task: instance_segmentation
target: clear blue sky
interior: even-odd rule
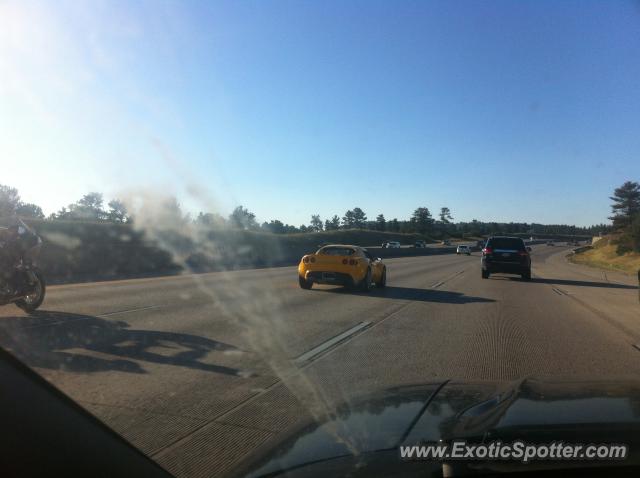
[[[38,203],[49,213],[90,190],[103,191],[108,198],[139,191],[175,193],[188,210],[208,209],[227,214],[236,204],[244,204],[262,220],[277,218],[297,225],[308,222],[312,212],[326,218],[358,205],[372,218],[379,214],[406,219],[417,206],[450,207],[456,219],[588,224],[606,222],[612,189],[628,179],[640,180],[640,6],[637,2],[571,1],[417,1],[321,1],[32,2],[19,0],[0,3],[0,153],[3,183],[18,187],[24,199]]]

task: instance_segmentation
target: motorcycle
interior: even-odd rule
[[[46,286],[43,274],[36,265],[36,260],[41,248],[42,239],[19,219],[11,227],[2,227],[5,238],[4,242],[0,240],[0,247],[5,248],[4,253],[10,258],[5,261],[6,265],[13,264],[0,287],[0,306],[12,303],[29,313],[35,311],[44,301]]]

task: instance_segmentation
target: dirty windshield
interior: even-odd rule
[[[135,452],[141,466],[182,478],[276,475],[291,472],[312,476],[449,476],[486,471],[534,471],[542,459],[553,469],[640,466],[640,323],[640,3],[632,1],[462,0],[226,1],[0,0],[0,357],[53,394],[47,404],[70,397],[79,423],[102,423],[103,438]],[[29,476],[32,465],[51,470],[48,455],[100,469],[84,473],[118,475],[107,466],[124,466],[128,458],[78,448],[64,437],[99,443],[75,425],[59,429],[44,415],[33,419],[8,405],[1,413],[30,427],[4,431],[15,450],[24,445],[32,459],[8,461],[19,476]],[[13,404],[26,407],[33,396],[2,371],[0,389],[17,394]]]

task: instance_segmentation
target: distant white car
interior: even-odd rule
[[[464,254],[469,255],[471,254],[471,250],[469,246],[467,245],[460,245],[458,246],[457,247],[456,254]]]
[[[389,248],[401,248],[400,242],[396,241],[389,241],[386,247]]]

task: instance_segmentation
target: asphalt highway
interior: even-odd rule
[[[453,254],[387,259],[388,287],[365,293],[347,291],[339,287],[316,286],[309,291],[298,288],[295,267],[287,267],[49,287],[42,309],[29,317],[14,306],[0,307],[0,343],[178,477],[219,476],[230,472],[251,450],[284,433],[309,416],[322,418],[338,403],[369,392],[396,386],[447,378],[463,380],[513,380],[524,376],[585,377],[639,376],[640,370],[640,308],[637,285],[631,277],[570,264],[564,259],[570,248],[542,246],[533,247],[533,279],[528,283],[515,276],[497,275],[481,280],[479,252],[466,257]]]

